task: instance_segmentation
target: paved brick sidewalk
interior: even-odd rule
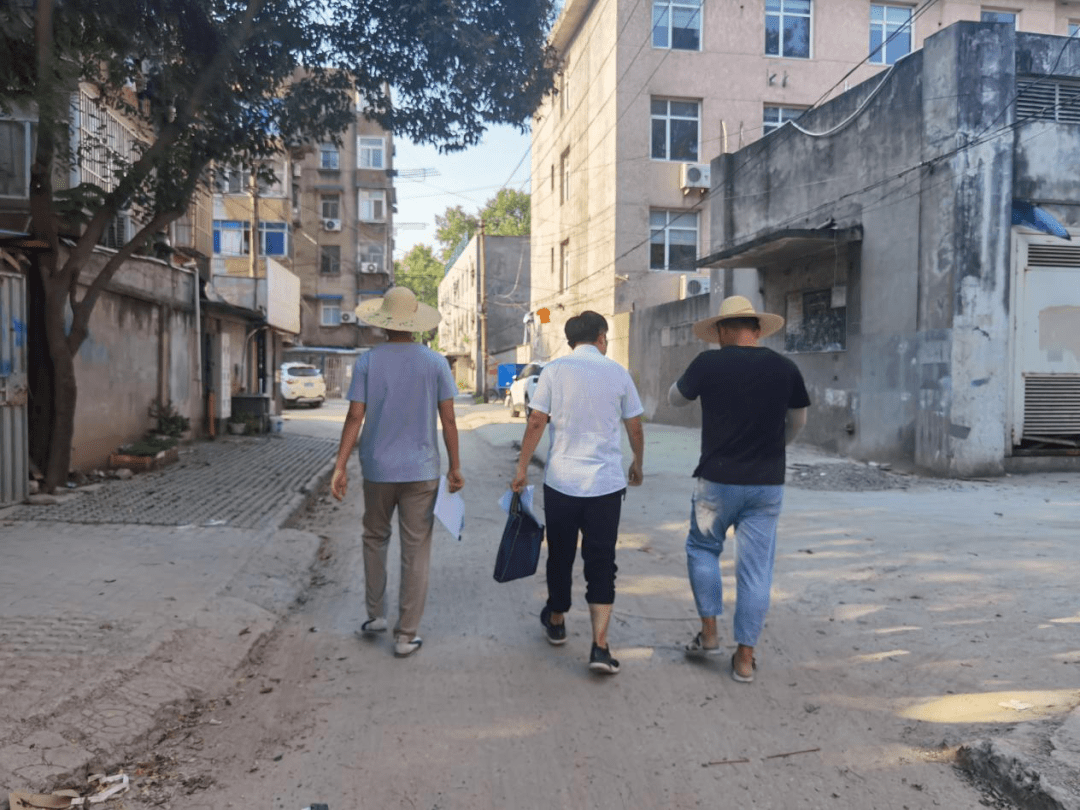
[[[112,481],[92,493],[75,493],[53,506],[19,506],[4,514],[5,519],[94,524],[145,524],[163,526],[224,526],[253,529],[281,524],[283,511],[290,512],[299,504],[292,502],[333,460],[337,443],[323,439],[288,435],[262,438],[228,439],[195,444],[176,464],[156,472],[138,475],[129,481]]]

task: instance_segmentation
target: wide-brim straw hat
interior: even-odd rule
[[[435,308],[418,301],[414,292],[405,287],[396,286],[389,289],[383,297],[362,302],[354,309],[357,317],[369,325],[402,332],[422,332],[434,329],[441,322],[441,316]]]
[[[761,337],[767,337],[779,331],[784,326],[784,318],[776,314],[764,312],[756,312],[751,302],[744,296],[735,295],[725,298],[721,305],[719,315],[704,319],[695,323],[693,327],[694,334],[700,339],[708,342],[719,343],[720,339],[716,325],[723,321],[736,318],[757,318],[760,325],[761,331]]]

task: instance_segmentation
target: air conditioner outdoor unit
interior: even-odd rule
[[[342,312],[340,315],[340,322],[344,324],[353,323],[357,320],[355,314],[348,312]]]
[[[709,190],[711,185],[711,175],[709,164],[683,163],[680,168],[680,186],[684,193],[692,189],[705,190]]]
[[[361,272],[366,273],[376,273],[380,272],[380,268],[378,264],[374,262],[363,262],[361,265]]]
[[[689,275],[684,275],[680,277],[680,299],[706,294],[710,293],[710,277],[706,277]]]
[[[342,227],[341,221],[336,219],[323,219],[322,224],[323,230],[327,231],[336,232],[341,231]]]

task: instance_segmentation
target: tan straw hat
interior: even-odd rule
[[[357,317],[369,325],[402,332],[422,332],[434,329],[442,318],[436,309],[418,301],[414,292],[405,287],[396,286],[389,289],[383,297],[362,302],[354,309]]]
[[[784,326],[784,318],[775,314],[755,311],[750,301],[744,296],[735,295],[725,298],[721,305],[719,315],[696,322],[693,327],[694,334],[702,340],[714,343],[719,343],[719,336],[716,324],[725,320],[737,318],[757,318],[761,328],[761,337],[766,337],[775,333]]]

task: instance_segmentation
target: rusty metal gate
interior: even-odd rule
[[[27,497],[28,481],[28,446],[27,407],[28,395],[26,329],[26,289],[24,276],[0,271],[0,507],[23,501]]]

